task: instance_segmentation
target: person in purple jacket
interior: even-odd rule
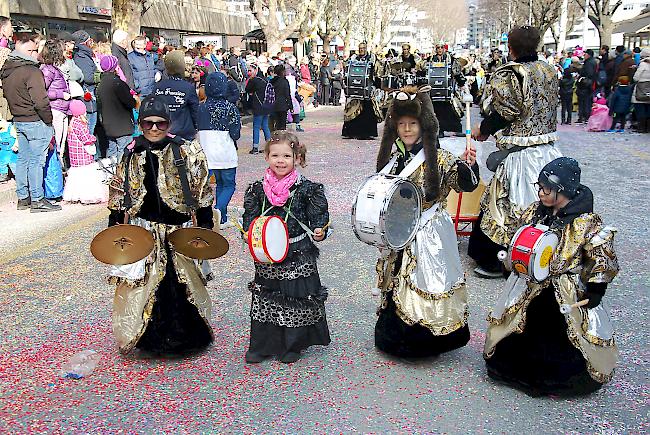
[[[41,53],[41,64],[40,68],[43,74],[53,118],[53,125],[57,150],[60,156],[63,156],[67,134],[70,97],[70,91],[68,83],[59,67],[65,63],[64,48],[62,43],[57,40],[47,40]]]

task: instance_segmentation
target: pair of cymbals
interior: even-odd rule
[[[134,263],[148,256],[154,248],[154,240],[152,234],[147,230],[139,226],[126,224],[119,224],[106,229],[95,236],[90,247],[92,255],[98,260],[106,264],[118,266]],[[225,255],[229,249],[228,241],[221,235],[213,231],[201,228],[191,227],[193,228],[183,228],[176,230],[169,235],[169,240],[176,251],[188,257],[201,260],[214,259]]]

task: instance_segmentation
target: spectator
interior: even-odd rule
[[[102,182],[103,175],[94,162],[95,157],[97,153],[96,138],[88,133],[87,122],[85,115],[85,105],[78,100],[73,100],[70,104],[70,110],[72,118],[67,138],[70,158],[70,166],[63,196],[64,200],[68,202],[79,202],[87,204],[106,202],[108,198],[108,186]]]
[[[321,89],[320,96],[320,104],[325,105],[329,105],[330,97],[331,75],[331,71],[329,65],[329,58],[325,57],[322,62],[319,72],[319,76]]]
[[[205,46],[202,46],[199,52],[199,56],[195,58],[195,64],[201,66],[205,68],[208,74],[212,73],[217,71],[217,70],[212,60],[207,57],[209,53],[209,48]]]
[[[227,219],[227,207],[235,191],[235,183],[238,160],[234,142],[240,138],[241,121],[239,113],[236,107],[226,100],[227,84],[227,79],[224,74],[218,72],[208,75],[206,83],[206,102],[199,107],[199,140],[207,158],[209,171],[216,179],[216,201],[215,210],[218,210],[215,220],[219,222],[221,228],[226,228],[233,225]]]
[[[611,128],[613,120],[609,113],[609,110],[606,99],[599,94],[594,100],[594,104],[592,106],[592,111],[587,126],[588,131],[596,132],[607,131]]]
[[[190,81],[193,85],[198,96],[200,104],[206,100],[205,88],[205,84],[207,75],[205,68],[197,65],[192,67],[190,75]]]
[[[561,124],[571,125],[571,123],[573,104],[573,96],[575,81],[573,74],[569,69],[565,69],[561,80],[559,86],[560,87],[559,92],[561,104]]]
[[[262,72],[256,64],[249,64],[248,69],[248,74],[249,78],[245,89],[246,93],[250,95],[251,104],[253,116],[253,141],[252,148],[249,153],[254,154],[259,153],[260,133],[261,128],[264,134],[265,142],[269,141],[271,137],[271,133],[269,127],[269,114],[268,110],[264,105],[267,98],[267,88],[270,84]]]
[[[632,90],[629,84],[629,78],[626,76],[622,76],[618,78],[617,86],[610,97],[609,106],[610,112],[613,117],[613,123],[609,132],[624,132],[626,121],[631,105]],[[616,127],[618,124],[618,130]]]
[[[636,85],[632,100],[637,119],[638,131],[641,133],[650,133],[650,48],[644,48],[640,54],[641,61],[634,75],[634,81]]]
[[[332,104],[335,106],[340,106],[340,101],[342,89],[342,85],[343,77],[340,67],[342,65],[338,64],[332,71]]]
[[[185,64],[183,51],[175,50],[168,53],[165,57],[164,62],[168,78],[157,83],[153,93],[168,106],[170,112],[171,122],[170,132],[181,137],[186,140],[190,141],[195,138],[198,126],[198,115],[199,99],[196,91],[193,85],[184,79]]]
[[[96,85],[99,81],[99,72],[96,67],[92,50],[93,41],[89,34],[83,30],[79,30],[72,35],[75,39],[75,47],[73,53],[73,59],[75,63],[80,69],[83,75],[83,88],[86,94],[84,96],[86,108],[89,131],[90,134],[94,134],[95,127],[97,123],[97,111],[95,95],[95,91]]]
[[[13,27],[10,19],[4,16],[0,16],[0,48],[10,48],[10,44],[12,40],[14,32],[13,31]]]
[[[221,70],[222,62],[221,64],[222,55],[223,57],[222,50],[219,48],[213,48],[211,53],[210,54],[210,59],[215,67],[217,71]]]
[[[134,128],[133,110],[136,106],[136,101],[126,83],[118,77],[115,71],[119,62],[115,56],[107,55],[102,58],[100,67],[103,71],[97,93],[100,110],[101,121],[108,139],[108,148],[106,156],[111,157],[116,156],[120,160],[127,145],[133,140]]]
[[[312,80],[311,79],[311,74],[309,68],[309,59],[305,56],[301,58],[300,65],[299,70],[300,68],[300,74],[302,81],[311,84]]]
[[[290,87],[285,75],[285,69],[284,64],[280,63],[273,68],[274,76],[270,81],[274,89],[275,97],[275,103],[273,108],[272,119],[273,131],[280,130],[286,130],[287,116],[287,112],[293,108],[290,92]]]
[[[133,42],[133,51],[128,54],[128,59],[132,69],[135,88],[136,93],[142,98],[152,93],[155,85],[155,79],[157,70],[154,58],[146,49],[147,42],[145,36],[137,36]]]
[[[113,41],[111,45],[111,54],[117,58],[119,66],[123,74],[127,84],[131,90],[135,90],[135,84],[132,69],[128,57],[127,49],[128,45],[128,34],[124,30],[118,29],[113,32]]]
[[[239,55],[240,51],[239,47],[230,47],[229,54],[225,62],[227,68],[234,79],[238,84],[241,94],[243,91],[245,86],[244,82],[244,78],[246,69],[243,65]]]
[[[0,121],[10,121],[12,117],[10,110],[2,89],[2,85],[0,82]],[[11,50],[6,46],[0,46],[0,71],[3,66],[11,52]],[[9,19],[5,17],[0,17],[0,34],[4,34],[5,31],[3,30],[6,25],[7,21],[9,21],[9,26],[11,27]],[[1,181],[5,181],[3,176],[2,179]]]
[[[285,56],[285,76],[288,82],[289,82],[292,107],[289,118],[291,124],[295,124],[295,130],[299,132],[304,132],[304,130],[300,124],[300,120],[301,104],[303,99],[301,95],[298,94],[298,82],[300,78],[300,74],[296,67],[297,60],[294,55]]]
[[[236,106],[241,99],[241,95],[239,89],[239,85],[237,81],[233,78],[229,70],[225,70],[221,72],[226,76],[227,80],[227,88],[226,99],[230,102]]]
[[[636,65],[634,61],[633,54],[632,50],[625,50],[623,53],[623,61],[619,65],[614,76],[614,83],[618,82],[620,77],[625,76],[629,78],[633,77],[636,69]]]
[[[635,64],[636,65],[638,66],[640,64],[641,58],[641,54],[640,56],[641,50],[641,48],[639,47],[634,47],[633,52],[633,56]]]
[[[578,123],[586,123],[590,115],[593,95],[593,91],[596,78],[597,65],[596,61],[593,57],[593,50],[589,49],[584,52],[584,62],[579,72],[579,77],[577,83],[577,91],[579,111],[578,116]]]
[[[18,135],[19,149],[16,171],[16,192],[18,199],[17,207],[19,210],[31,208],[31,212],[47,212],[62,209],[59,205],[52,204],[44,198],[43,177],[46,159],[53,132],[52,124],[53,119],[43,75],[39,68],[36,56],[41,36],[34,32],[21,32],[16,34],[16,48],[9,56],[0,73],[0,77]]]
[[[80,68],[75,63],[73,59],[73,53],[75,45],[75,41],[71,34],[67,32],[61,32],[59,35],[59,39],[63,45],[63,52],[65,60],[64,64],[59,67],[65,78],[69,82],[81,83],[83,80],[83,74]]]
[[[40,68],[43,74],[53,117],[53,122],[54,134],[58,155],[63,156],[67,134],[69,109],[69,105],[71,97],[68,83],[62,72],[59,68],[65,63],[64,50],[64,44],[57,40],[48,40],[45,45],[41,53],[42,64]]]

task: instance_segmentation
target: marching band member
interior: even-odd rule
[[[248,286],[252,296],[250,315],[251,319],[250,344],[245,357],[247,363],[259,363],[270,356],[277,356],[282,363],[292,363],[299,360],[301,351],[313,345],[329,345],[330,338],[325,309],[327,290],[321,283],[317,266],[319,251],[313,241],[324,241],[329,220],[328,205],[323,185],[308,180],[296,170],[295,165],[306,166],[306,149],[294,134],[284,131],[276,131],[264,149],[266,160],[269,165],[262,180],[252,183],[245,192],[244,203],[243,226],[247,230],[258,216],[280,216],[288,225],[289,249],[286,259],[279,263],[255,263],[255,278]]]
[[[410,53],[411,48],[410,44],[406,43],[402,45],[401,63],[402,61],[403,71],[407,72],[411,72],[415,69],[416,65],[416,60],[414,55]],[[405,66],[408,64],[410,66]]]
[[[427,89],[418,92],[416,87],[406,87],[394,98],[390,107],[377,160],[377,171],[392,163],[390,174],[399,174],[422,149],[424,154],[424,161],[408,178],[424,191],[423,215],[416,237],[404,250],[383,252],[376,267],[381,295],[381,304],[378,310],[378,319],[375,329],[375,344],[378,349],[400,357],[413,358],[432,356],[464,346],[470,337],[467,321],[467,299],[463,269],[460,261],[453,223],[445,208],[446,198],[451,189],[458,191],[472,191],[478,186],[478,168],[475,150],[467,150],[460,160],[447,151],[439,148],[437,135],[438,125]]]
[[[201,350],[210,344],[213,338],[210,325],[211,301],[205,286],[205,278],[193,260],[177,253],[170,244],[168,234],[191,220],[189,202],[184,193],[181,169],[185,174],[191,196],[196,203],[196,215],[198,226],[212,230],[212,205],[215,198],[208,182],[208,170],[206,157],[197,141],[190,142],[167,134],[171,125],[169,109],[160,96],[149,96],[142,101],[139,113],[139,123],[144,135],[135,138],[133,149],[127,148],[109,186],[109,226],[124,222],[124,214],[128,212],[132,223],[144,227],[153,233],[154,250],[143,262],[142,276],[124,275],[111,277],[110,282],[116,285],[113,309],[113,331],[122,354],[129,353],[134,347],[155,354],[179,354]]]
[[[488,156],[487,167],[495,173],[481,201],[481,213],[478,224],[474,224],[470,239],[468,253],[477,263],[475,273],[484,278],[496,278],[502,276],[502,267],[497,258],[498,253],[510,240],[508,235],[514,233],[513,225],[517,223],[522,213],[538,197],[533,185],[543,165],[562,155],[555,145],[557,121],[556,116],[558,101],[558,81],[555,69],[543,60],[538,60],[536,52],[541,35],[536,28],[525,26],[513,28],[509,34],[510,56],[516,60],[499,68],[494,72],[483,93],[481,107],[484,118],[481,124],[473,128],[472,135],[475,140],[483,141],[495,134],[498,150]]]
[[[585,394],[596,390],[611,379],[617,360],[618,353],[609,316],[601,304],[607,286],[617,274],[619,269],[613,241],[615,230],[610,227],[604,227],[600,216],[593,211],[593,196],[591,190],[580,183],[580,168],[575,160],[561,156],[544,166],[536,183],[539,199],[525,210],[518,224],[543,224],[559,236],[559,243],[550,260],[550,276],[541,283],[527,281],[513,273],[509,277],[505,287],[490,315],[484,351],[488,374],[492,378],[514,386],[533,396],[549,394],[562,395]],[[569,307],[581,299],[588,303],[583,307]],[[564,305],[566,314],[562,314],[560,310]]]
[[[459,100],[454,103],[453,99],[458,99],[457,95],[452,95],[450,99],[446,101],[433,101],[433,107],[440,124],[440,135],[444,137],[444,132],[463,133],[461,122],[462,115],[462,104]],[[462,68],[459,62],[452,54],[447,52],[446,45],[440,43],[435,45],[435,52],[430,58],[431,63],[443,64],[451,69],[452,80],[459,86],[463,86],[466,80],[462,72]]]
[[[382,120],[382,113],[378,103],[371,99],[365,100],[348,98],[346,94],[346,100],[344,112],[344,123],[342,129],[342,136],[346,138],[359,139],[363,140],[376,138],[378,134],[377,129],[377,123]],[[350,58],[350,62],[357,61],[371,62],[373,65],[372,69],[371,80],[379,78],[375,73],[376,61],[375,56],[367,52],[367,43],[363,42],[359,44],[358,53],[354,55]],[[375,83],[375,87],[380,87],[380,83]]]

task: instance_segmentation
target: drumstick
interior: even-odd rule
[[[244,234],[246,233],[243,228],[239,223],[239,222],[233,219],[231,221],[242,234]]]
[[[330,226],[331,222],[331,220],[329,220],[327,224],[323,227],[322,226],[321,230],[324,231]]]
[[[567,304],[562,304],[560,307],[560,311],[562,314],[566,314],[570,313],[573,309],[587,305],[589,303],[589,299],[585,299],[571,305]]]
[[[472,100],[471,94],[464,92],[463,97],[466,107],[466,150],[468,154],[470,149],[472,148],[471,143],[471,115],[470,111]]]

